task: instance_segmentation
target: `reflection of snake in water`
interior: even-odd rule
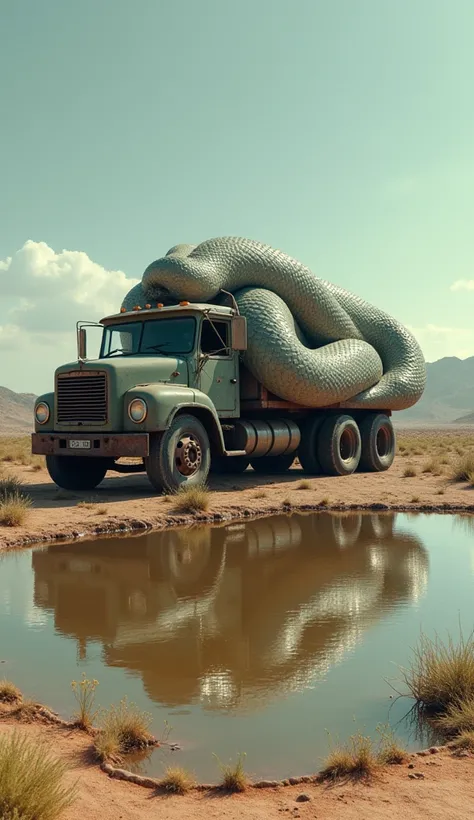
[[[146,269],[141,282],[128,293],[123,304],[127,309],[157,301],[170,304],[181,298],[200,303],[217,299],[222,288],[234,294],[241,313],[246,316],[249,330],[249,344],[243,361],[267,389],[285,399],[315,408],[349,400],[352,407],[400,410],[413,405],[421,396],[425,383],[425,368],[423,356],[416,340],[401,324],[387,314],[352,294],[317,277],[305,266],[280,251],[247,239],[229,237],[208,240],[197,246],[178,245]]]

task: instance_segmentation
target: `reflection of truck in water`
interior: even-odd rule
[[[394,517],[351,515],[340,517],[324,514],[284,516],[215,528],[199,528],[144,535],[125,540],[113,539],[51,548],[33,553],[36,605],[53,613],[57,630],[77,641],[81,653],[86,653],[88,641],[101,641],[106,663],[139,673],[150,698],[169,705],[184,704],[199,700],[215,708],[244,704],[278,691],[299,688],[325,671],[356,643],[366,627],[391,609],[414,600],[423,590],[427,575],[427,554],[415,537],[394,529]]]
[[[32,452],[45,455],[50,476],[60,486],[70,490],[87,490],[99,485],[108,470],[134,472],[145,471],[156,490],[174,490],[184,484],[204,484],[211,468],[215,472],[240,473],[250,465],[258,472],[278,474],[289,470],[297,454],[303,469],[312,474],[344,475],[359,470],[378,471],[389,469],[395,455],[395,438],[388,408],[372,411],[350,407],[350,402],[312,408],[285,401],[265,389],[240,362],[239,353],[247,347],[245,318],[239,315],[235,301],[232,308],[216,304],[191,304],[187,301],[173,306],[149,306],[102,319],[103,336],[98,358],[86,360],[86,324],[78,329],[78,362],[60,366],[55,374],[55,390],[38,398],[35,405],[35,431],[32,440]],[[122,457],[136,457],[141,462],[132,466]]]

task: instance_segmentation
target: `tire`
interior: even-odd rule
[[[390,418],[384,414],[371,413],[365,416],[359,424],[362,446],[361,457],[358,470],[366,472],[378,472],[388,470],[394,461],[396,445],[395,432]]]
[[[94,489],[103,479],[109,467],[110,463],[109,459],[74,456],[66,456],[46,455],[46,466],[51,479],[60,487],[67,490],[87,490]]]
[[[354,472],[359,464],[361,453],[361,437],[359,429],[354,419],[348,415],[334,415],[327,418],[322,425],[318,436],[317,455],[323,472],[329,475],[348,475]]]
[[[206,483],[210,468],[211,460],[210,445],[208,435],[202,423],[194,416],[190,414],[176,416],[167,431],[153,435],[150,444],[150,454],[145,460],[145,465],[148,478],[153,487],[159,492],[167,491],[174,492],[184,485],[189,486],[198,486]]]
[[[320,416],[313,416],[306,420],[301,429],[301,439],[300,446],[298,450],[298,457],[301,465],[304,471],[309,474],[316,475],[321,474],[321,467],[318,456],[318,439],[320,430],[324,419]]]
[[[254,471],[259,474],[263,474],[274,475],[283,473],[290,469],[296,457],[296,453],[294,452],[287,455],[283,454],[279,456],[264,456],[259,458],[251,459],[250,463]]]
[[[224,475],[233,474],[239,474],[244,472],[250,464],[250,460],[245,456],[237,456],[233,457],[223,456],[214,456],[211,460],[211,473]]]

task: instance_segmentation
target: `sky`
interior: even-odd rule
[[[197,243],[214,236],[241,235],[274,245],[308,265],[316,274],[339,284],[393,314],[416,334],[428,362],[444,356],[474,356],[474,50],[472,46],[474,7],[472,0],[323,0],[123,0],[0,0],[0,307],[0,384],[17,391],[41,393],[52,388],[54,367],[75,357],[75,320],[95,320],[118,309],[123,296],[150,262],[178,243]]]

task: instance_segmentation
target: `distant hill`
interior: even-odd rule
[[[4,387],[0,386],[0,435],[21,435],[26,434],[32,431],[34,426],[33,421],[33,410],[35,398],[34,394],[22,393],[16,393]]]
[[[413,408],[396,414],[399,421],[415,421],[437,423],[474,423],[474,356],[463,360],[456,357],[446,357],[432,363],[427,363],[427,383],[425,391],[421,399]]]

